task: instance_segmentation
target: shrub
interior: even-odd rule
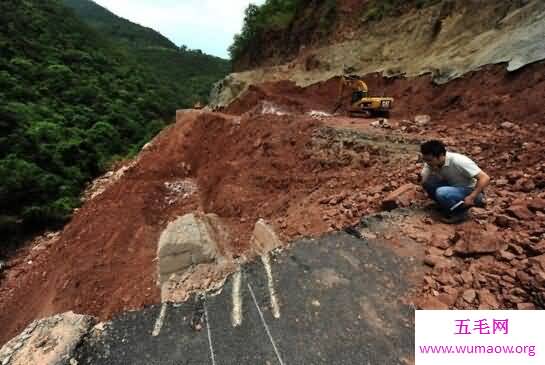
[[[243,55],[246,50],[258,39],[261,34],[268,31],[281,31],[288,28],[294,19],[296,12],[301,0],[267,0],[261,7],[251,4],[246,8],[245,13],[243,27],[241,33],[235,35],[232,45],[228,48],[232,61]]]

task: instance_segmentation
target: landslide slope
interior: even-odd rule
[[[543,116],[541,105],[545,97],[544,63],[536,62],[511,72],[503,64],[483,66],[480,70],[467,69],[462,76],[437,86],[433,73],[413,78],[386,78],[379,72],[366,75],[371,89],[395,96],[398,101],[389,129],[373,128],[370,121],[330,116],[314,112],[332,107],[338,84],[331,76],[345,65],[329,63],[328,57],[343,57],[331,51],[347,42],[308,52],[290,64],[231,75],[221,91],[232,90],[224,104],[241,95],[224,110],[228,113],[180,112],[177,123],[162,132],[132,163],[111,176],[117,177],[102,192],[89,199],[59,236],[32,246],[9,262],[9,269],[0,287],[0,343],[17,333],[32,319],[70,309],[107,319],[125,310],[142,307],[160,300],[155,283],[155,254],[158,237],[170,220],[194,210],[219,214],[235,237],[225,251],[234,256],[245,254],[253,223],[260,217],[270,221],[286,240],[301,236],[316,236],[357,222],[363,215],[379,210],[382,199],[405,183],[418,181],[418,143],[427,138],[441,138],[455,151],[469,154],[493,176],[493,184],[487,192],[492,204],[480,214],[478,224],[490,229],[489,241],[501,241],[503,247],[468,257],[467,248],[459,247],[462,254],[451,268],[434,267],[423,284],[426,299],[449,293],[450,308],[515,308],[522,304],[542,307],[545,290],[541,265],[545,251],[543,225],[545,213],[537,203],[545,200],[545,165],[542,160]],[[438,225],[426,218],[426,226],[419,220],[413,225],[431,237],[416,237],[436,256],[454,256],[448,250],[450,239],[439,242],[434,238]],[[516,6],[500,19],[514,19],[515,15],[530,12],[519,23],[531,22],[543,11],[539,2],[529,2],[524,6]],[[489,287],[494,300],[486,307],[482,296],[470,303],[464,299],[465,291],[481,290]],[[417,14],[440,9],[433,6],[407,13],[416,25],[424,21]],[[415,114],[431,113],[431,122],[421,125],[413,122]],[[462,283],[461,271],[475,272],[475,280]],[[452,237],[459,237],[467,228],[461,227]],[[455,2],[455,9],[464,9],[462,2]],[[446,245],[437,252],[437,243]]]
[[[155,258],[160,232],[176,217],[195,211],[218,214],[229,228],[232,239],[224,249],[226,255],[244,255],[249,247],[251,232],[256,221],[261,217],[274,224],[286,239],[304,235],[319,235],[348,222],[352,223],[379,203],[381,199],[371,199],[365,194],[357,194],[343,217],[337,215],[337,209],[325,203],[332,201],[340,203],[349,191],[364,192],[365,186],[373,185],[372,177],[380,175],[382,155],[362,138],[350,133],[340,139],[315,118],[303,115],[281,116],[268,114],[240,117],[208,112],[180,112],[177,123],[161,132],[141,153],[139,157],[113,175],[109,184],[89,194],[89,198],[60,234],[36,241],[9,261],[0,285],[0,344],[14,335],[34,319],[68,310],[95,315],[102,319],[110,318],[115,314],[161,301],[156,284],[156,265]],[[405,163],[405,157],[394,155],[384,162],[396,174]],[[381,188],[375,188],[376,197],[386,194]],[[353,148],[345,151],[339,146],[351,143]],[[195,288],[206,287],[205,280],[195,284]],[[403,183],[398,179],[388,189],[392,189]],[[360,157],[356,151],[363,153],[367,158]]]

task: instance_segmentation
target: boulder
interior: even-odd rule
[[[473,289],[468,289],[463,292],[462,296],[465,301],[470,304],[474,302],[476,298],[476,291]]]
[[[276,248],[282,246],[282,242],[275,231],[273,227],[264,220],[260,218],[255,225],[250,244],[251,244],[251,250],[258,255],[263,255]]]
[[[440,269],[441,268],[448,268],[456,266],[455,262],[445,257],[433,254],[429,254],[431,255],[426,255],[424,258],[424,262],[426,265]]]
[[[428,115],[418,115],[414,117],[414,122],[420,126],[428,125],[427,124],[431,121],[431,117]]]
[[[535,217],[533,213],[529,210],[527,206],[522,204],[516,204],[518,205],[513,205],[508,208],[507,207],[507,212],[511,215],[519,219],[524,221],[533,219]]]
[[[497,215],[495,218],[495,223],[498,227],[505,228],[512,228],[518,224],[517,220],[511,217],[501,214],[503,215]]]
[[[437,295],[437,300],[438,300],[448,306],[452,306],[455,304],[458,297],[458,293],[456,289],[451,292],[444,293]]]
[[[451,274],[445,271],[441,273],[436,279],[440,284],[448,286],[450,285],[454,285],[455,283],[455,281]]]
[[[528,246],[528,248],[536,254],[545,254],[545,240],[542,240],[534,243],[530,243]]]
[[[511,130],[511,129],[515,128],[515,124],[510,122],[506,122],[508,121],[501,123],[501,125],[500,126],[505,129]]]
[[[517,180],[512,188],[516,191],[526,192],[530,192],[534,190],[536,186],[533,180],[529,178],[524,177]]]
[[[479,254],[494,253],[500,249],[503,243],[502,239],[495,226],[487,224],[482,226],[478,225],[466,226],[463,231],[458,232],[459,238],[456,242],[454,249],[456,253],[463,256],[466,255]]]
[[[387,210],[392,210],[399,207],[406,207],[410,205],[413,201],[418,200],[419,188],[416,184],[409,183],[400,187],[391,193],[383,200],[382,205],[382,209]]]
[[[472,207],[471,210],[471,215],[474,219],[483,221],[487,221],[490,215],[490,212],[487,210],[483,208],[477,207]]]
[[[75,314],[71,311],[48,318],[39,320],[32,323],[19,335],[4,345],[0,350],[0,364],[19,365],[37,364],[44,365],[63,365],[69,363],[77,346],[78,346],[82,339],[96,322],[95,318],[88,316]]]
[[[474,278],[472,273],[468,271],[463,271],[461,274],[461,278],[465,284],[471,285],[473,282]]]
[[[532,280],[532,277],[522,270],[518,270],[516,274],[517,278],[523,286],[527,286],[531,284]]]
[[[528,259],[529,264],[538,266],[541,270],[545,270],[545,254],[542,254],[542,255],[531,257]]]
[[[512,261],[515,257],[516,259],[516,255],[507,251],[501,251],[499,254],[499,258],[500,258],[506,261]]]
[[[513,183],[519,179],[524,176],[524,172],[520,170],[516,170],[508,173],[506,177],[510,183]]]
[[[219,218],[213,214],[187,214],[170,223],[160,236],[157,253],[158,260],[159,286],[163,283],[173,274],[180,273],[192,265],[214,261],[218,255],[218,252],[221,247],[225,247],[225,243],[228,239],[228,235]]]
[[[482,289],[478,291],[478,297],[480,304],[480,309],[498,309],[500,305],[495,295],[491,293],[488,289]]]
[[[535,304],[531,303],[517,303],[517,309],[520,310],[535,310],[536,308]]]
[[[381,118],[371,123],[371,127],[372,126],[376,128],[383,128],[388,129],[392,128],[391,124],[389,123],[388,119],[384,118]]]

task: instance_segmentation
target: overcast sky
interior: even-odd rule
[[[224,58],[228,58],[227,48],[232,44],[234,34],[240,32],[243,23],[244,11],[250,2],[261,6],[266,0],[93,0],[117,15],[144,26],[152,28],[164,35],[179,46],[183,44],[192,49],[201,49],[203,52]]]

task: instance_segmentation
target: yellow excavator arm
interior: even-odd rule
[[[355,75],[342,75],[341,78],[339,87],[338,98],[336,106],[333,112],[334,114],[342,104],[343,98],[343,94],[345,87],[351,89],[353,94],[357,92],[360,98],[367,97],[368,93],[368,87],[366,83],[359,77]]]
[[[361,92],[368,93],[368,89],[367,85],[363,80],[359,79],[348,79],[344,82],[348,84],[353,91],[357,91]]]

